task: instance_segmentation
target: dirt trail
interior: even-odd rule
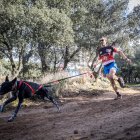
[[[58,112],[57,109],[50,104],[44,104],[40,106],[21,109],[16,120],[14,122],[8,123],[6,121],[8,117],[11,113],[11,111],[6,112],[0,114],[0,139],[3,140],[140,140],[140,94],[139,90],[134,90],[132,95],[132,90],[128,91],[128,89],[122,92],[126,92],[122,100],[113,100],[114,94],[109,92],[106,92],[99,96],[96,96],[93,94],[89,96],[77,95],[79,96],[68,98],[68,97],[61,99],[62,103],[61,108],[61,112]]]

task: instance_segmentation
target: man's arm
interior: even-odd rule
[[[102,63],[102,60],[98,58],[100,57],[98,56],[97,60],[94,62],[93,67],[96,67],[97,65]]]
[[[123,52],[119,50],[118,53],[119,55],[123,57],[123,59],[124,59],[129,63],[131,63],[131,60],[127,58],[127,57]]]

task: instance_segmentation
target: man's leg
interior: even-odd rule
[[[117,96],[116,100],[117,99],[121,98],[121,95],[118,90],[117,86],[115,82],[115,80],[118,80],[118,77],[116,75],[116,69],[112,68],[111,70],[110,68],[110,71],[107,77],[109,78],[107,79],[109,79],[114,90],[117,95]]]
[[[120,87],[124,88],[125,87],[125,83],[122,77],[119,77],[118,80],[117,80],[120,86]]]
[[[111,69],[109,74],[110,74],[112,78],[116,81],[118,81],[118,82],[120,86],[120,87],[124,88],[125,87],[125,83],[122,77],[120,77],[116,76],[116,71],[113,67],[113,69]]]

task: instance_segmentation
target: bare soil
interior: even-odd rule
[[[80,91],[76,94],[68,92],[64,94],[63,98],[60,99],[60,106],[61,110],[59,113],[57,110],[51,103],[44,103],[39,106],[26,107],[21,109],[17,117],[14,122],[7,122],[8,117],[10,116],[13,109],[0,114],[0,139],[3,140],[140,140],[140,88],[135,89],[127,88],[123,90],[122,89],[123,97],[121,100],[113,100],[115,96],[113,92],[97,90],[85,91]]]

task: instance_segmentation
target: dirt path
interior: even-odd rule
[[[122,100],[116,100],[118,101],[113,100],[114,94],[107,92],[99,96],[94,96],[94,94],[90,96],[81,95],[71,98],[62,98],[61,112],[57,112],[56,108],[54,108],[50,103],[48,109],[48,102],[45,106],[44,104],[40,106],[21,109],[17,118],[14,122],[8,123],[6,121],[11,112],[7,112],[0,114],[0,139],[3,140],[140,140],[140,94],[139,90],[133,90],[133,95],[131,89],[130,91],[126,90]]]

